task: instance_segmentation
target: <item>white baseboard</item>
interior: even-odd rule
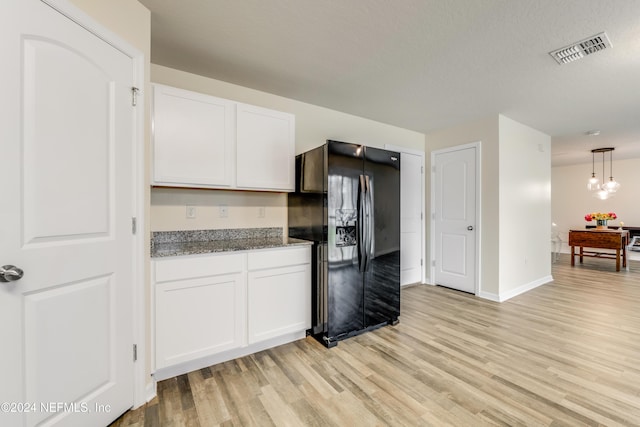
[[[501,301],[498,294],[482,291],[480,291],[477,295],[478,297],[492,301],[497,302],[501,302]]]
[[[146,401],[147,403],[157,396],[157,384],[156,380],[152,377],[152,379],[151,383],[147,384],[145,391]]]
[[[173,366],[158,369],[153,375],[154,382],[170,378],[207,367],[241,357],[284,344],[301,339],[306,338],[306,331],[300,331],[260,342],[252,345],[223,352],[195,360],[178,364]]]
[[[516,296],[531,290],[537,287],[550,282],[553,281],[553,276],[549,275],[536,280],[518,287],[512,290],[499,294],[498,298],[498,302],[503,302]]]
[[[415,286],[419,286],[428,284],[429,283],[421,282],[417,282],[415,283],[405,284],[400,286],[402,290],[402,288],[403,288]]]

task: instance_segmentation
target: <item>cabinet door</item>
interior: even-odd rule
[[[233,184],[235,124],[235,103],[230,101],[180,89],[154,84],[153,101],[153,164],[154,168],[153,179],[155,185],[202,187],[229,187]]]
[[[295,117],[291,114],[238,103],[237,110],[237,135],[236,144],[237,166],[236,181],[238,188],[286,191],[293,191],[294,187],[295,136]]]
[[[248,273],[248,340],[250,344],[294,332],[309,329],[311,320],[310,279],[311,272],[309,264],[296,266],[270,269]]]
[[[242,346],[244,342],[246,311],[246,296],[244,292],[243,275],[239,273],[189,280],[163,283],[156,285],[156,368],[166,367]]]

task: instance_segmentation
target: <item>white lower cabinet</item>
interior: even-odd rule
[[[311,321],[310,284],[311,271],[309,263],[286,267],[272,268],[248,272],[248,343],[252,344],[278,336],[286,333],[309,329]],[[282,265],[292,261],[298,253],[283,253],[279,255],[279,259],[273,260],[275,264]],[[249,254],[249,268],[251,268],[253,258],[262,256],[271,257],[274,253],[266,252],[267,253]],[[306,301],[302,305],[300,301]]]
[[[241,346],[244,342],[244,333],[246,326],[245,254],[220,254],[214,255],[168,258],[154,261],[155,292],[156,368],[163,368]]]
[[[156,293],[157,331],[156,353],[157,369],[206,356],[210,354],[238,347],[243,344],[244,321],[246,314],[242,274],[233,274],[200,279],[167,283],[157,285]]]
[[[152,263],[155,299],[155,368],[158,380],[248,354],[304,336],[311,323],[311,275],[309,246],[292,247],[234,253],[200,255],[154,259]]]

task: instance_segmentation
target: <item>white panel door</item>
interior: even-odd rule
[[[423,156],[402,152],[401,157],[401,285],[413,284],[422,282],[422,246],[423,239],[422,222],[423,175],[422,170]]]
[[[436,284],[472,293],[476,293],[476,217],[476,150],[474,146],[469,148],[436,154],[434,161],[435,169],[434,176],[435,198],[435,275],[434,280]]]
[[[291,114],[244,104],[237,104],[237,130],[236,149],[237,163],[236,182],[238,188],[294,191],[295,155],[295,117]]]
[[[0,265],[14,265],[25,271],[21,280],[0,283],[0,379],[0,401],[32,405],[27,413],[24,406],[13,413],[0,412],[0,425],[106,425],[133,404],[132,317],[132,261],[133,239],[131,234],[132,198],[133,108],[130,102],[134,63],[127,56],[38,0],[4,0],[0,17],[0,50],[3,54],[0,104],[2,149],[0,221]]]
[[[232,187],[234,170],[235,104],[231,101],[193,92],[161,85],[154,85],[153,98],[153,150],[154,184],[172,186],[213,187]]]

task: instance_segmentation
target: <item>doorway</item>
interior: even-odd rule
[[[401,269],[401,286],[418,283],[424,283],[424,262],[425,244],[424,221],[424,152],[391,145],[385,145],[386,149],[400,152],[401,156],[401,244],[400,259]]]
[[[13,327],[2,328],[0,337],[8,350],[0,354],[0,369],[5,386],[0,389],[1,402],[30,402],[30,409],[6,414],[11,425],[62,424],[105,425],[134,404],[137,374],[144,362],[134,363],[134,345],[143,339],[131,325],[140,326],[140,318],[134,318],[133,304],[142,303],[141,234],[132,232],[133,217],[141,217],[140,174],[143,103],[136,109],[132,101],[133,87],[143,80],[142,56],[69,3],[52,0],[11,0],[6,3],[0,30],[0,44],[7,60],[4,65],[3,94],[0,107],[7,124],[0,131],[6,164],[0,171],[0,182],[6,183],[4,197],[15,202],[0,204],[0,260],[5,266],[0,273],[0,321]]]

